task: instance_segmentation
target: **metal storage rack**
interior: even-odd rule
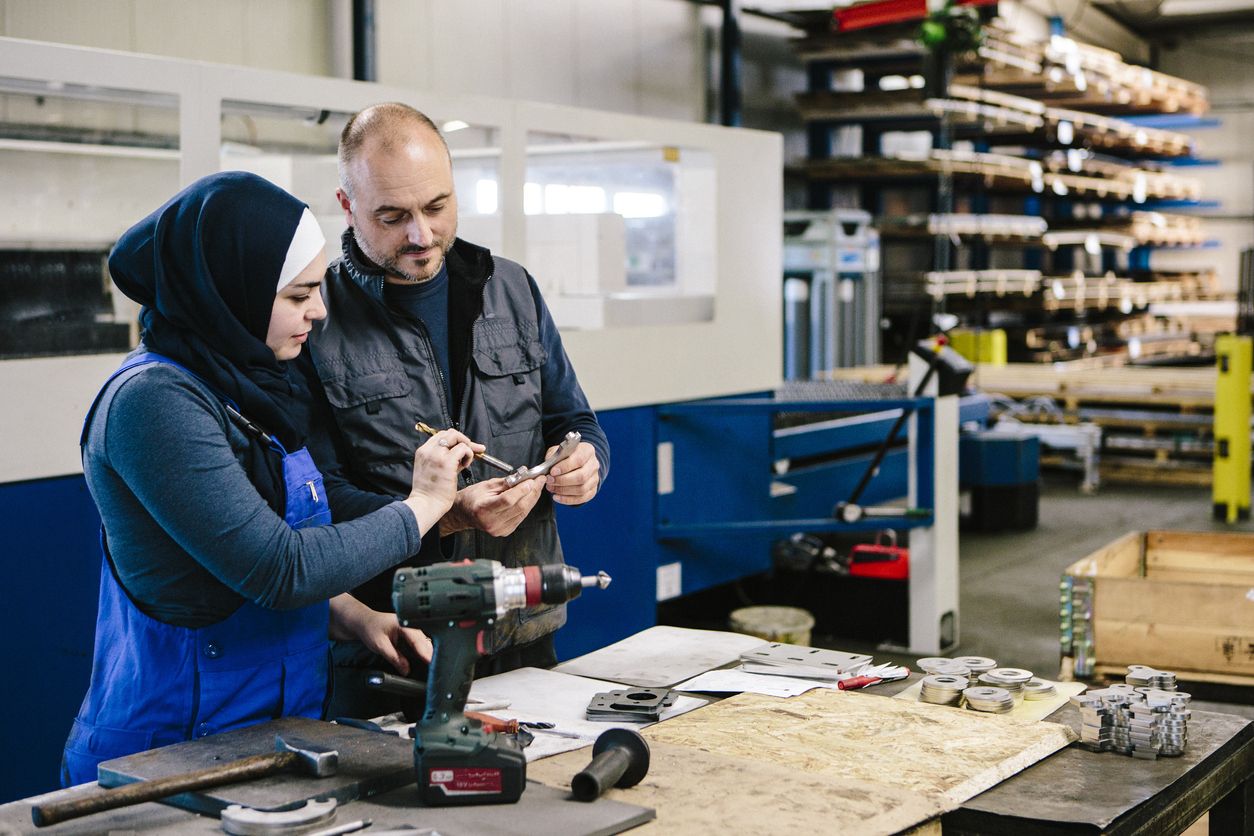
[[[954,312],[969,326],[1007,329],[1012,360],[1124,363],[1206,357],[1216,325],[1153,315],[1150,305],[1173,301],[1213,300],[1219,297],[1212,273],[1153,270],[1149,253],[1160,248],[1189,248],[1207,245],[1198,220],[1173,211],[1199,204],[1199,184],[1174,163],[1192,161],[1193,140],[1175,128],[1197,124],[1207,105],[1205,88],[1123,62],[1118,55],[1058,36],[1045,43],[1029,42],[1001,26],[993,3],[978,2],[986,38],[976,53],[956,58],[951,72],[924,79],[927,54],[914,38],[923,4],[894,3],[861,5],[853,27],[837,13],[797,12],[790,20],[806,32],[797,48],[807,67],[808,89],[797,98],[807,126],[809,158],[799,171],[806,176],[811,210],[858,206],[873,213],[882,241],[884,352],[891,361],[924,325],[924,313]],[[912,132],[926,133],[931,140],[903,150],[893,142]]]

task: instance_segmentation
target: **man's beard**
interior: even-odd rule
[[[362,237],[354,235],[358,246],[366,257],[388,275],[412,283],[421,283],[429,280],[437,274],[450,247],[452,239],[436,239],[427,251],[438,251],[438,255],[433,254],[429,257],[426,274],[421,274],[407,270],[401,266],[401,260],[405,255],[420,252],[419,248],[407,246],[400,249],[390,256],[385,257],[374,251]],[[434,260],[434,269],[430,268]]]

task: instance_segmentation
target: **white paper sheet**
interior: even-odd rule
[[[677,690],[708,693],[754,693],[779,697],[790,697],[797,696],[815,688],[837,688],[834,681],[814,680],[784,676],[749,673],[738,668],[709,671],[675,686]]]
[[[528,761],[592,745],[601,733],[615,725],[641,729],[650,723],[640,723],[588,721],[585,713],[589,702],[596,693],[622,689],[621,684],[535,668],[522,668],[502,674],[475,680],[469,696],[491,703],[508,701],[510,708],[490,713],[501,718],[555,723],[555,731],[579,736],[571,738],[540,730],[530,730],[535,739],[525,751]],[[679,695],[674,705],[662,712],[662,721],[707,704],[707,700]]]
[[[645,687],[672,687],[678,683],[737,660],[743,651],[766,644],[761,638],[733,632],[699,630],[657,625],[599,650],[557,665],[554,671]]]

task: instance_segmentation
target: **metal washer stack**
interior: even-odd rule
[[[970,668],[960,660],[943,657],[925,657],[917,660],[918,668],[928,674],[937,674],[970,677],[971,673]]]
[[[1022,698],[1024,688],[1034,677],[1031,671],[1013,668],[995,668],[978,676],[979,685],[1002,688],[1008,691],[1014,699]]]
[[[979,684],[978,680],[980,675],[988,672],[996,668],[997,664],[996,660],[987,657],[971,656],[963,656],[959,657],[955,657],[953,661],[967,666],[970,672],[970,684],[973,688]]]
[[[1001,714],[1007,713],[1014,709],[1015,700],[1010,691],[1000,687],[979,686],[966,688],[962,694],[968,708],[978,711]]]
[[[958,705],[963,697],[964,690],[968,688],[968,678],[966,674],[957,675],[953,674],[931,674],[921,679],[920,701],[940,705]]]
[[[1057,692],[1055,685],[1051,682],[1037,678],[1033,678],[1023,686],[1023,699],[1030,701],[1043,700],[1051,698],[1055,696]]]

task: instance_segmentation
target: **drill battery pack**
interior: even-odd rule
[[[502,734],[496,734],[494,742],[472,755],[459,748],[443,752],[437,746],[414,752],[420,796],[424,804],[430,806],[471,805],[518,802],[526,783],[526,762],[524,753],[513,738]]]

